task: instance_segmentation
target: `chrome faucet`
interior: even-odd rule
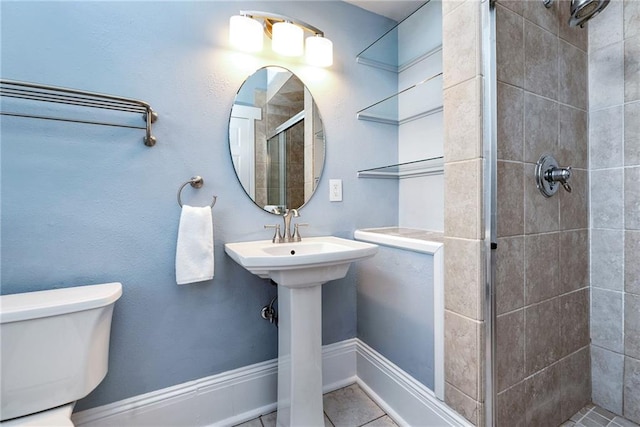
[[[297,209],[286,209],[286,210],[283,216],[284,224],[283,241],[288,242],[297,241],[292,238],[291,229],[291,221],[292,217],[298,217],[300,216]]]
[[[281,234],[280,229],[280,225],[265,225],[264,228],[272,228],[276,230],[272,239],[272,243],[278,243],[299,242],[302,240],[299,231],[299,226],[306,226],[309,224],[303,223],[298,223],[294,224],[294,231],[292,235],[291,230],[291,219],[294,217],[298,217],[300,216],[297,209],[286,209],[284,214],[282,215],[284,220],[284,230]]]

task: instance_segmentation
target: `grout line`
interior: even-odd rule
[[[331,426],[334,427],[335,427],[335,425],[326,412],[326,411],[323,410],[323,413],[325,417],[329,420]]]
[[[367,425],[384,417],[388,415],[385,412],[384,414],[378,417],[368,421],[363,424],[362,424],[358,427],[363,427]]]

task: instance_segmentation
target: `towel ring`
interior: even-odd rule
[[[204,182],[203,178],[200,176],[195,176],[188,181],[182,184],[179,189],[177,195],[178,204],[182,209],[183,205],[181,199],[181,193],[184,187],[189,184],[194,188],[198,189],[202,187]],[[217,200],[217,196],[213,195],[213,200],[210,207],[213,208]]]

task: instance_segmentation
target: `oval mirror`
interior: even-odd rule
[[[280,67],[271,66],[260,69],[246,79],[239,90],[232,108],[229,124],[229,144],[233,165],[238,179],[247,194],[258,207],[275,214],[282,214],[288,208],[299,209],[311,198],[319,182],[324,164],[325,152],[324,130],[319,111],[309,91],[299,78],[289,70]]]

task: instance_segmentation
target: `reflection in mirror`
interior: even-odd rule
[[[231,156],[236,174],[245,191],[258,206],[271,213],[282,214],[287,209],[302,207],[312,196],[320,179],[325,159],[325,145],[323,124],[317,107],[309,91],[295,74],[281,67],[266,67],[258,70],[246,79],[237,94],[231,113],[229,128],[229,140]]]

